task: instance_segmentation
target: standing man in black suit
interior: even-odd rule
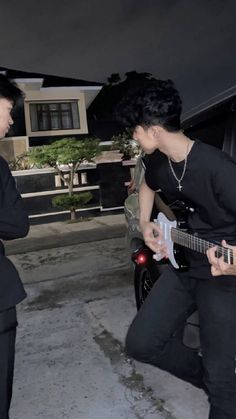
[[[0,419],[9,419],[9,411],[12,393],[15,351],[15,342],[17,322],[16,309],[16,305],[26,297],[25,291],[18,273],[11,261],[5,255],[3,243],[0,241]],[[27,214],[24,208],[22,199],[16,188],[14,179],[5,160],[0,155],[0,240],[9,240],[26,236],[29,229],[29,223]],[[10,81],[4,76],[0,74],[0,138],[4,138],[13,123],[11,112],[18,99],[22,98],[22,92],[14,83]]]

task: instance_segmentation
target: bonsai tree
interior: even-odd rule
[[[76,209],[84,207],[92,198],[92,196],[91,192],[80,192],[82,193],[75,194],[73,193],[72,195],[64,194],[56,196],[52,199],[52,203],[54,207],[57,207],[63,210],[68,210],[69,208],[71,215],[71,221],[74,221],[76,218]]]
[[[119,152],[123,154],[122,158],[123,160],[127,160],[139,154],[139,147],[136,142],[132,139],[132,137],[130,129],[126,129],[126,130],[119,134],[115,135],[113,135],[111,139],[112,143],[111,149],[115,150],[119,150]]]
[[[68,194],[59,196],[54,199],[53,203],[61,208],[70,210],[72,220],[76,219],[76,209],[90,201],[92,197],[86,193],[74,194],[73,183],[74,176],[82,162],[94,160],[92,159],[100,153],[99,144],[99,139],[85,138],[82,140],[68,137],[51,143],[53,144],[36,147],[29,152],[29,155],[32,162],[41,167],[49,166],[54,168],[56,172],[60,177],[68,188]]]

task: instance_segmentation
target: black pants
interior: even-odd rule
[[[236,419],[236,277],[220,277],[207,280],[201,280],[192,278],[189,273],[176,274],[172,269],[167,268],[155,285],[134,320],[129,329],[126,340],[126,348],[128,355],[142,362],[149,363],[199,387],[206,389],[209,396],[210,408],[209,419]],[[184,324],[186,320],[197,307],[199,312],[200,334],[202,357],[195,351],[183,345],[180,334],[176,333]]]
[[[12,394],[13,375],[14,369],[15,347],[16,328],[17,324],[16,311],[15,307],[14,307],[7,310],[0,312],[0,419],[9,419],[9,412]]]

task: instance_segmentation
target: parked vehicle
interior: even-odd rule
[[[186,135],[193,139],[195,138],[221,149],[236,159],[236,85],[228,90],[186,113],[183,117],[182,127]],[[139,229],[139,216],[138,193],[145,169],[145,161],[149,156],[140,156],[137,161],[132,182],[132,190],[125,202],[124,208],[127,226],[127,238],[130,254],[134,269],[134,287],[136,303],[138,311],[154,284],[158,279],[162,271],[166,268],[168,261],[162,260],[158,262],[153,259],[153,253],[145,244]],[[185,215],[185,210],[184,203],[180,202],[175,202],[169,206],[165,204],[164,197],[157,193],[155,194],[155,204],[153,210],[152,219],[156,217],[159,212],[163,212],[170,220],[174,220],[176,217],[184,219]],[[183,338],[185,344],[199,350],[198,317],[196,311],[188,320],[184,331]]]

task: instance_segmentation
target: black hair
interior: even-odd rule
[[[175,132],[180,130],[180,117],[182,109],[182,102],[179,94],[172,80],[148,80],[140,86],[130,89],[124,97],[118,104],[115,111],[115,119],[126,127],[134,128],[139,125],[145,128],[154,125],[161,125],[168,131]]]
[[[23,97],[23,92],[17,87],[16,83],[11,80],[10,80],[5,76],[2,74],[0,74],[0,98],[4,98],[9,100],[15,105],[18,100]]]

